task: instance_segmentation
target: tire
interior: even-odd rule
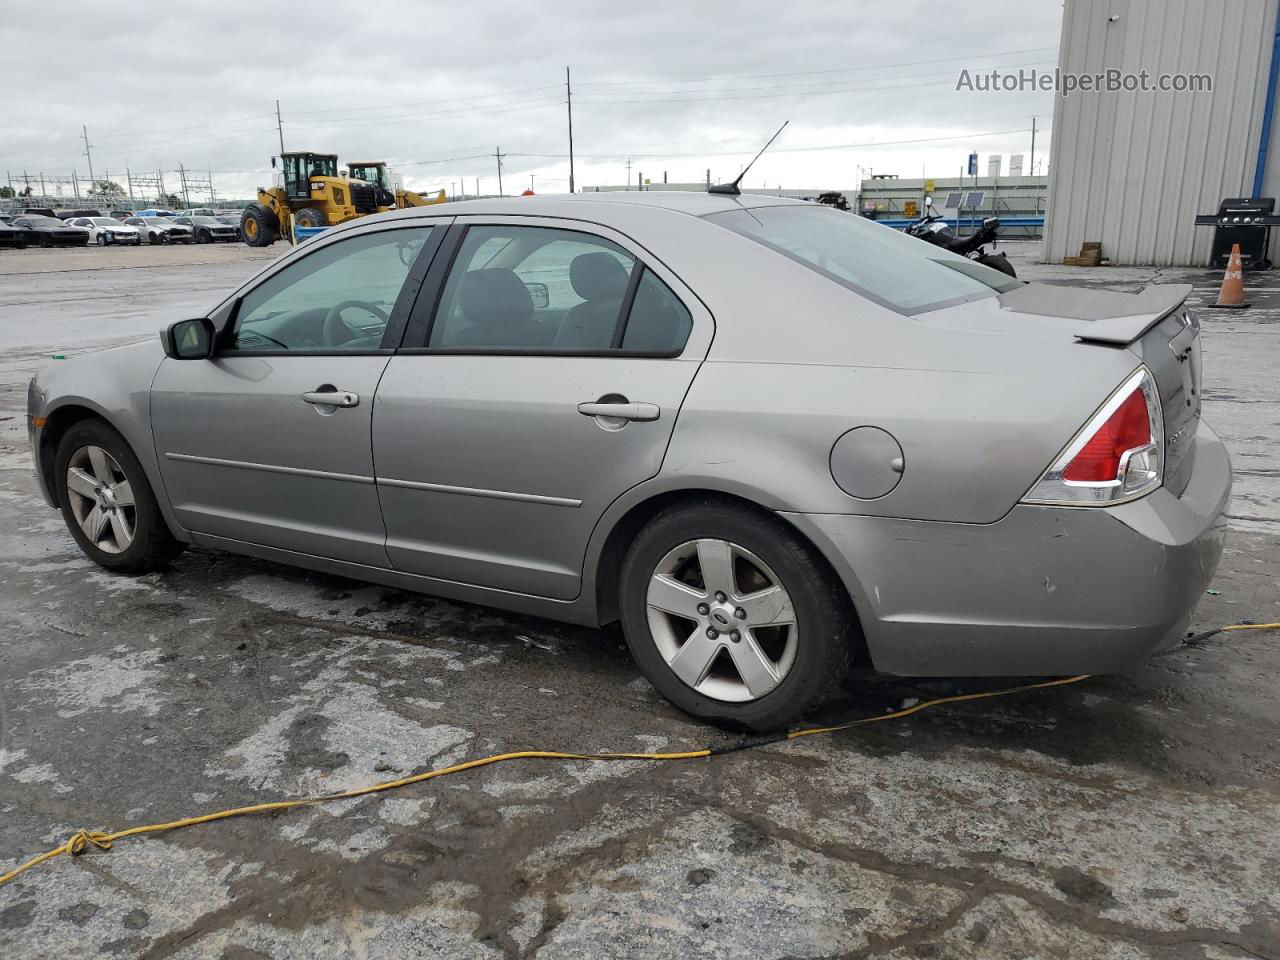
[[[241,232],[245,243],[252,247],[263,247],[271,245],[278,237],[279,224],[275,215],[261,204],[255,203],[246,208],[242,215]]]
[[[16,248],[19,250],[25,250],[28,244],[27,239],[24,237],[19,239],[16,243]]]
[[[830,697],[849,669],[859,633],[849,596],[824,561],[789,525],[776,517],[712,497],[670,506],[651,520],[631,543],[621,570],[621,619],[628,646],[645,677],[672,703],[693,717],[738,729],[765,732],[784,728],[798,721]],[[675,617],[650,606],[650,588],[660,573],[666,583],[676,582],[677,606],[700,601],[692,617]],[[700,541],[708,542],[709,558],[732,557],[730,590],[737,593],[720,602],[714,575],[703,579]],[[787,606],[765,608],[761,594],[771,581],[790,597],[790,626],[768,626],[762,621],[785,622]],[[684,672],[699,677],[692,686],[672,666],[687,649],[693,651]],[[756,677],[754,687],[747,684],[740,662]],[[762,619],[753,630],[751,620]]]
[[[65,521],[72,536],[89,559],[109,570],[130,574],[149,573],[163,568],[185,548],[169,531],[144,471],[123,437],[109,425],[99,419],[89,419],[73,425],[60,440],[55,457],[54,485]],[[81,483],[86,485],[105,480],[104,473],[110,476],[112,485],[103,499],[69,490],[68,471],[72,466],[81,472]],[[106,512],[96,539],[91,539],[81,522],[92,524],[90,516],[104,517],[102,503],[115,501],[114,513]],[[125,502],[126,493],[121,489],[121,480],[126,481],[134,503],[131,510]],[[120,542],[121,528],[130,531],[123,548]],[[90,448],[96,448],[100,454],[89,454]],[[92,494],[87,485],[82,489]]]
[[[39,244],[42,248],[52,248],[54,245],[52,238],[47,236],[41,236]]]
[[[105,233],[99,233],[96,241],[99,246],[104,247],[107,245],[107,241]]]
[[[1008,260],[1005,254],[985,254],[976,258],[976,262],[1001,272],[1011,277],[1017,278],[1016,272],[1013,266]]]
[[[294,216],[294,221],[296,226],[303,227],[328,227],[328,222],[327,217],[324,212],[316,208],[309,207],[300,209]]]
[[[201,244],[212,242],[212,237],[207,231],[201,230],[196,233],[195,238],[195,242]]]

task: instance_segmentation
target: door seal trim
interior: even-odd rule
[[[300,476],[371,485],[375,483],[374,477],[370,477],[279,465],[258,463],[169,452],[163,454],[166,460],[186,462]]]
[[[583,500],[578,499],[504,491],[389,478],[378,478],[377,483],[383,486],[486,498],[574,508],[582,507]]]

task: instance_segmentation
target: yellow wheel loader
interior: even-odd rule
[[[323,227],[337,225],[359,217],[405,206],[413,206],[445,201],[444,191],[430,200],[402,190],[390,194],[390,202],[386,202],[385,190],[374,183],[339,175],[337,155],[300,152],[282,154],[283,184],[259,189],[257,202],[249,205],[242,214],[241,231],[246,244],[256,247],[267,246],[281,238],[293,242],[295,227]]]
[[[427,197],[404,189],[402,184],[396,182],[386,163],[381,161],[374,162],[348,163],[349,178],[374,185],[378,191],[378,201],[380,210],[395,209],[445,202],[446,196],[442,189],[435,196]]]

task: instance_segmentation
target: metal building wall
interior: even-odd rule
[[[1051,263],[1077,254],[1083,241],[1102,241],[1104,257],[1117,264],[1189,265],[1207,263],[1212,229],[1192,226],[1196,214],[1214,212],[1223,196],[1251,196],[1277,15],[1277,0],[1065,0],[1059,66],[1064,73],[1099,73],[1111,68],[1134,73],[1208,73],[1214,78],[1212,93],[1088,92],[1056,97],[1050,154],[1050,187],[1043,259]],[[1264,195],[1276,194],[1276,182],[1265,186]]]

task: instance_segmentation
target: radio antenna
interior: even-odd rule
[[[740,182],[758,159],[778,137],[789,123],[789,120],[784,123],[740,173],[738,177],[730,183],[724,184],[718,184],[708,187],[707,193],[737,196],[741,194],[739,187]]]

